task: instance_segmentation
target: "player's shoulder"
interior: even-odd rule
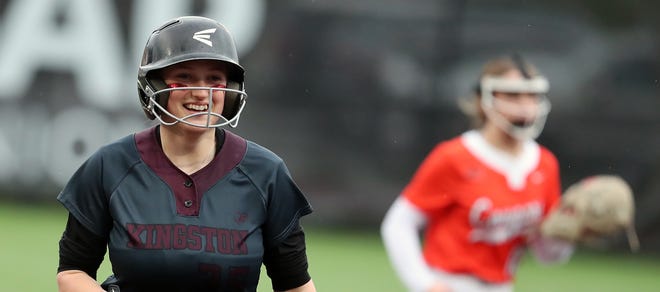
[[[123,174],[130,170],[132,166],[136,165],[140,160],[134,145],[133,138],[133,134],[131,134],[110,142],[100,147],[89,156],[80,166],[71,178],[66,188],[79,186],[87,184],[97,181],[101,178],[110,185],[112,185],[123,177]]]
[[[448,140],[443,141],[439,143],[436,147],[444,152],[449,155],[453,155],[462,154],[466,152],[466,148],[463,142],[463,140],[466,134],[471,133],[469,132],[456,136]]]
[[[276,165],[282,163],[283,159],[278,155],[268,148],[255,142],[250,140],[246,140],[247,146],[245,158],[249,160],[254,160],[258,161],[260,165],[268,164],[271,165]]]
[[[251,140],[245,140],[245,153],[237,166],[238,171],[249,178],[252,183],[266,193],[265,186],[270,184],[283,173],[288,173],[288,170],[282,158],[269,149]]]
[[[556,159],[555,155],[554,154],[550,149],[543,145],[537,143],[541,156],[547,157],[548,158],[552,158]]]
[[[459,160],[463,160],[468,153],[463,141],[465,134],[463,134],[450,139],[441,141],[436,144],[429,155],[431,157],[438,159]]]
[[[429,171],[436,173],[441,172],[451,171],[456,169],[470,160],[467,156],[468,154],[461,142],[460,136],[438,142],[426,156],[420,166],[418,171],[426,172]]]
[[[100,156],[106,158],[113,158],[128,157],[139,158],[136,150],[135,133],[131,133],[124,136],[120,138],[114,140],[102,146],[96,151],[95,156]]]
[[[225,130],[228,134],[227,138],[231,136],[233,140],[240,140],[244,141],[245,151],[239,165],[245,168],[270,168],[275,167],[278,165],[283,164],[283,159],[272,151],[266,147],[261,145],[254,141],[247,139],[229,131]]]
[[[95,167],[99,169],[103,169],[104,173],[117,171],[121,172],[131,167],[140,162],[140,158],[135,141],[135,133],[131,133],[111,141],[101,146],[86,159],[85,164],[91,167]]]
[[[544,164],[548,165],[557,166],[559,162],[558,161],[557,157],[555,155],[551,150],[544,146],[540,144],[536,144],[538,145],[540,157],[539,156],[540,164]]]

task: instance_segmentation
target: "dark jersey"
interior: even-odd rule
[[[80,223],[97,235],[109,238],[108,247],[114,275],[122,291],[149,291],[163,288],[163,291],[256,291],[265,246],[275,246],[297,226],[299,217],[311,213],[311,207],[292,179],[283,161],[267,149],[227,131],[222,148],[210,164],[192,175],[184,174],[169,161],[162,150],[155,127],[122,139],[99,150],[80,167],[57,198]]]

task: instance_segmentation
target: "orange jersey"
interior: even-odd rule
[[[489,282],[504,283],[512,280],[526,241],[525,235],[536,227],[560,197],[560,180],[557,160],[550,151],[532,141],[526,143],[521,154],[515,158],[498,151],[488,144],[478,132],[470,131],[461,136],[439,144],[426,158],[403,191],[403,196],[424,213],[428,219],[424,239],[423,255],[430,266],[451,273],[472,275]]]

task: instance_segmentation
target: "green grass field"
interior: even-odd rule
[[[58,256],[58,243],[66,218],[66,212],[59,206],[26,205],[0,201],[0,230],[2,234],[0,241],[0,291],[57,291],[55,279]],[[376,230],[365,232],[306,227],[311,274],[319,291],[374,291],[383,292],[405,291],[390,267]],[[527,256],[519,269],[516,291],[660,291],[660,256],[648,254],[615,254],[583,250],[579,250],[568,264],[557,266],[541,266]],[[268,279],[263,277],[258,291],[272,291]],[[106,277],[111,272],[108,263],[104,262],[99,273],[99,277]]]

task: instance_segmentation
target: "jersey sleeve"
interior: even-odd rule
[[[422,211],[428,214],[440,209],[442,209],[452,204],[453,199],[449,190],[450,177],[452,176],[451,167],[449,157],[442,143],[434,148],[428,156],[424,160],[414,174],[411,180],[404,189],[402,194],[406,198],[414,205]]]
[[[300,217],[312,213],[312,208],[304,195],[295,183],[292,178],[289,171],[282,160],[276,166],[272,175],[272,179],[267,189],[268,193],[267,207],[267,220],[264,226],[264,231],[268,239],[272,240],[271,244],[275,244],[280,242],[298,225]]]
[[[99,236],[106,237],[112,222],[109,214],[108,205],[108,197],[103,187],[103,159],[100,151],[93,154],[86,162],[85,161],[73,175],[57,197],[57,199],[82,225],[95,234]]]

